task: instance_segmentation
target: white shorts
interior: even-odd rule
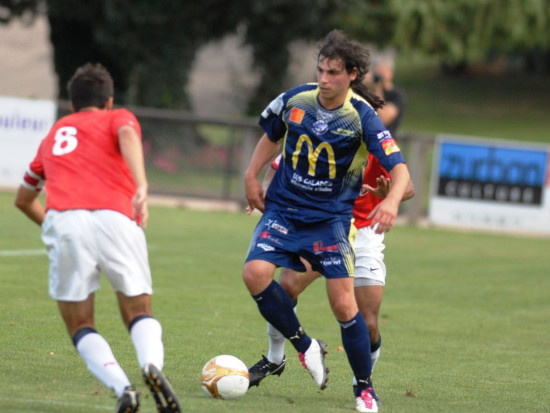
[[[354,287],[376,285],[385,286],[386,270],[383,251],[385,247],[384,242],[384,234],[376,234],[372,228],[368,227],[364,227],[357,230],[354,244],[355,254],[355,272]]]
[[[110,210],[75,210],[59,211],[49,210],[42,225],[42,239],[47,248],[50,263],[49,276],[49,295],[59,301],[83,301],[92,293],[100,288],[100,271],[104,273],[116,291],[120,291],[127,296],[136,296],[142,294],[152,294],[152,283],[144,231],[136,223],[121,213]]]

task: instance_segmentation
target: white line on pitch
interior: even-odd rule
[[[33,250],[0,250],[0,256],[22,256],[41,255],[45,255],[47,254],[45,249],[37,249]]]

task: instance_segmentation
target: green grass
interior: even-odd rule
[[[550,315],[549,239],[398,226],[387,237],[386,259],[389,273],[381,311],[382,354],[374,374],[375,388],[383,400],[380,412],[549,412],[550,330],[547,325]],[[166,354],[165,372],[171,378],[185,412],[347,412],[352,410],[351,373],[344,353],[335,348],[341,344],[339,329],[330,312],[322,281],[315,282],[301,297],[298,311],[306,332],[329,342],[330,386],[321,393],[300,364],[291,346],[287,346],[288,368],[280,378],[269,378],[240,400],[230,402],[208,399],[200,388],[199,374],[205,362],[215,355],[226,353],[236,355],[249,365],[257,361],[267,348],[265,324],[241,279],[242,263],[257,216],[235,213],[209,212],[153,207],[147,235],[154,280],[153,311],[163,325]],[[6,251],[41,250],[40,229],[12,207],[14,194],[0,194],[0,273],[3,281],[0,290],[0,369],[0,410],[7,412],[113,412],[115,397],[89,373],[76,353],[60,319],[54,302],[47,295],[47,259],[45,255],[6,255]],[[111,288],[105,279],[96,299],[96,324],[142,395],[142,413],[153,413],[155,408],[142,383],[133,348],[119,316]]]

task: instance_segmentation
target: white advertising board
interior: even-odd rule
[[[448,135],[440,135],[436,140],[432,173],[429,219],[436,224],[472,228],[546,234],[550,234],[550,146],[534,143],[476,138]]]
[[[56,119],[56,106],[54,102],[45,100],[36,100],[6,97],[0,97],[0,187],[18,187],[30,162],[34,158],[40,142],[46,135]]]

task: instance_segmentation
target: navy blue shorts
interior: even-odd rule
[[[355,256],[353,246],[356,230],[352,223],[352,217],[346,218],[337,216],[314,222],[305,222],[296,217],[288,216],[282,211],[265,211],[256,227],[250,244],[246,262],[253,260],[262,260],[270,262],[279,267],[284,267],[303,272],[305,268],[300,260],[301,256],[309,262],[314,270],[318,271],[327,278],[340,278],[354,276],[354,264]]]

